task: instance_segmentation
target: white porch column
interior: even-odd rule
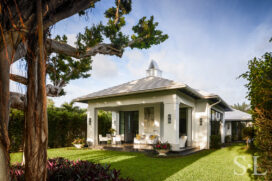
[[[192,146],[192,108],[188,108],[187,111],[187,146]]]
[[[165,141],[166,141],[171,144],[172,148],[172,150],[179,150],[179,104],[175,98],[174,97],[173,102],[164,102],[164,135],[162,140]]]
[[[225,125],[226,127],[225,122],[225,113],[223,113],[223,117],[222,120],[223,118],[220,129],[221,135],[221,143],[225,143],[225,138],[226,134]]]
[[[113,111],[112,112],[112,129],[115,129],[116,130],[115,135],[118,134],[119,134],[119,112]]]
[[[89,105],[88,107],[87,120],[87,142],[90,142],[92,146],[93,145],[97,145],[98,143],[98,126],[97,111],[94,106]]]

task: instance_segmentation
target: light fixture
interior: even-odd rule
[[[91,116],[89,119],[89,125],[91,125]]]
[[[203,119],[201,118],[200,118],[200,125],[201,127],[203,123]]]
[[[171,124],[171,114],[168,114],[168,123]]]

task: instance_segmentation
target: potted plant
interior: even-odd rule
[[[115,129],[111,128],[110,127],[109,132],[111,135],[111,136],[115,136],[114,135],[116,131]]]
[[[72,143],[76,148],[82,148],[85,142],[84,139],[80,138],[76,138]]]
[[[163,143],[161,142],[157,142],[159,143],[155,144],[154,148],[159,154],[159,156],[166,156],[166,153],[170,151],[171,145],[167,142]]]

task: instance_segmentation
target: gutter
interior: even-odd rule
[[[219,101],[216,102],[210,105],[209,104],[209,108],[210,108],[222,102],[222,101],[219,97]]]

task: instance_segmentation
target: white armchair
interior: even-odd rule
[[[93,139],[91,138],[87,138],[87,144],[88,146],[92,146],[93,142]]]
[[[113,137],[113,144],[118,144],[119,143],[120,145],[122,140],[121,135],[115,135],[117,136]]]
[[[185,147],[186,142],[187,140],[187,136],[181,136],[179,140],[180,147],[183,147],[181,148]]]
[[[107,142],[108,141],[108,137],[103,137],[100,133],[99,135],[99,143],[103,142]]]
[[[146,144],[146,136],[144,135],[140,135],[138,133],[134,139],[134,144]]]

